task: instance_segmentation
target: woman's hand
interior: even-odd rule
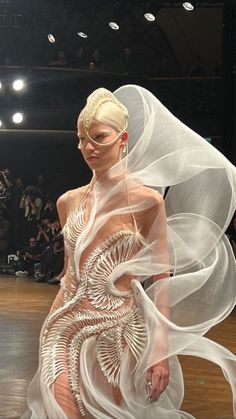
[[[164,359],[147,370],[147,384],[148,394],[147,403],[149,403],[158,399],[160,395],[164,392],[169,382],[169,364],[168,359]]]

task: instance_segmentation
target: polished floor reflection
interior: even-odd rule
[[[41,283],[36,283],[27,278],[10,277],[0,277],[0,418],[19,418],[26,406],[26,395],[28,384],[37,367],[38,349],[38,340],[41,326],[59,287]],[[198,419],[233,419],[231,391],[219,368],[209,362],[193,357],[180,357],[184,372],[185,382],[185,397],[182,409],[192,414]],[[232,314],[223,322],[209,332],[208,336],[212,339],[223,345],[236,354],[236,309]]]

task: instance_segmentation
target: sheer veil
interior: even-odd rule
[[[167,110],[154,95],[144,88],[134,85],[125,85],[114,92],[115,97],[128,108],[129,120],[128,128],[129,138],[129,153],[119,163],[111,168],[102,182],[96,182],[93,193],[93,208],[90,219],[76,245],[75,256],[77,263],[85,249],[90,246],[97,235],[101,234],[106,223],[113,222],[122,214],[133,213],[135,218],[142,211],[150,211],[149,228],[145,237],[141,237],[140,230],[137,228],[137,239],[143,242],[137,253],[126,262],[118,264],[107,282],[110,292],[117,296],[126,296],[115,285],[117,279],[125,273],[133,276],[132,285],[137,303],[143,313],[148,329],[148,345],[141,357],[134,366],[126,352],[121,372],[120,386],[124,400],[122,409],[127,408],[127,417],[135,417],[137,411],[144,413],[140,417],[156,418],[157,411],[161,418],[190,417],[192,416],[179,410],[183,397],[183,378],[176,356],[179,354],[200,356],[219,365],[231,386],[234,397],[234,412],[236,416],[236,357],[226,349],[202,336],[211,328],[226,317],[235,306],[236,292],[235,259],[225,232],[231,220],[236,207],[236,169],[223,155],[196,133],[182,123]],[[170,361],[170,384],[157,403],[152,404],[145,411],[145,394],[144,387],[147,367],[167,357]],[[154,189],[162,194],[166,193],[165,202],[168,244],[163,242],[162,219],[165,215],[164,210],[151,211],[155,206],[154,199],[140,199],[140,192],[143,187]],[[169,279],[162,279],[150,285],[149,277],[160,274],[168,270],[172,273]],[[162,306],[168,307],[168,317],[163,314]],[[128,373],[133,376],[132,386],[126,377]],[[165,338],[168,334],[168,346]]]

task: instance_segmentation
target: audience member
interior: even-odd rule
[[[79,69],[83,69],[87,68],[87,60],[85,50],[83,46],[80,46],[77,50],[74,57],[72,57],[72,65]]]
[[[62,50],[58,52],[56,58],[52,60],[47,64],[50,66],[67,66],[67,61],[65,51]]]
[[[36,187],[32,186],[28,186],[23,193],[20,204],[20,208],[24,209],[24,228],[25,232],[24,237],[24,243],[28,241],[29,237],[35,237],[37,233],[38,227],[37,227],[41,217],[42,201],[41,193]]]
[[[201,57],[199,56],[194,56],[192,62],[192,63],[189,68],[187,72],[187,75],[190,77],[202,77],[206,76],[207,72],[206,71],[203,67],[201,61]]]
[[[38,233],[36,238],[37,242],[40,247],[42,252],[44,252],[47,247],[51,245],[54,237],[52,232],[50,219],[44,218],[46,219],[42,219],[41,224],[38,225]]]
[[[36,282],[44,282],[48,281],[62,272],[64,261],[64,248],[63,237],[59,228],[61,226],[57,220],[56,222],[58,224],[50,226],[54,232],[55,236],[51,244],[46,247],[43,252],[41,258],[41,265],[39,270],[36,276]],[[56,233],[55,227],[60,232],[56,235],[55,231]]]
[[[9,221],[5,219],[3,210],[1,208],[0,210],[0,264],[5,264],[6,262],[6,254],[9,246],[10,238],[10,225]]]
[[[16,276],[21,276],[34,275],[34,265],[39,262],[40,262],[41,258],[41,251],[37,243],[37,241],[35,237],[31,237],[29,241],[29,245],[24,249],[20,251],[16,252],[19,259],[17,262],[17,267]]]
[[[44,207],[42,211],[41,218],[44,219],[48,219],[52,222],[53,221],[57,218],[57,212],[55,203],[49,198],[48,198]]]
[[[12,252],[14,253],[22,248],[23,244],[23,237],[22,233],[24,217],[24,213],[20,205],[21,199],[24,189],[24,184],[21,178],[17,177],[14,184],[10,189],[10,195],[9,210],[10,214],[11,234],[11,242]]]

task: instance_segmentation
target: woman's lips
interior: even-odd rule
[[[85,158],[87,159],[86,160],[90,162],[95,160],[99,157],[95,156],[89,156]]]

